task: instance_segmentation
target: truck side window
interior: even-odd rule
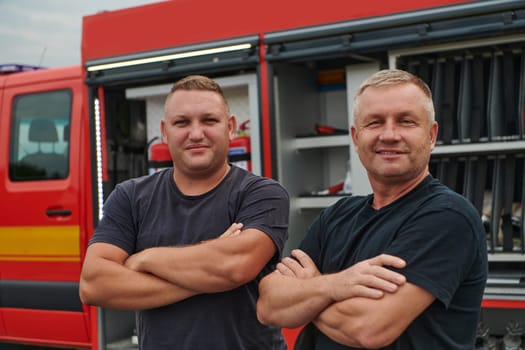
[[[72,93],[68,90],[58,90],[38,93],[25,94],[16,96],[13,102],[9,170],[9,176],[12,181],[27,181],[61,179],[67,178],[69,171],[69,138],[72,100]]]

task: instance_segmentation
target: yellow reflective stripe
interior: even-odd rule
[[[0,261],[80,261],[80,239],[79,241],[80,230],[79,226],[12,226],[8,227],[0,227]]]

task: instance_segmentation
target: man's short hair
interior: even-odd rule
[[[421,90],[428,99],[426,105],[424,106],[429,115],[430,120],[433,121],[435,117],[435,113],[431,90],[427,84],[420,78],[406,71],[398,69],[384,69],[375,73],[365,80],[360,86],[354,98],[353,116],[357,118],[358,112],[358,104],[359,106],[358,97],[369,87],[373,87],[394,85],[403,84],[413,84]]]
[[[196,90],[205,91],[209,91],[217,93],[222,99],[225,105],[227,110],[229,111],[229,106],[227,100],[221,87],[217,82],[210,78],[202,75],[189,75],[177,81],[172,87],[170,91],[165,100],[165,105],[175,91],[185,90],[187,91]]]

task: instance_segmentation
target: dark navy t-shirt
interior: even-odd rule
[[[345,198],[323,211],[312,225],[300,248],[310,255],[322,273],[331,273],[340,271],[360,261],[385,253],[401,257],[407,262],[407,267],[398,271],[406,276],[408,282],[419,286],[434,295],[436,299],[406,330],[399,339],[384,349],[437,349],[473,349],[483,293],[487,276],[487,256],[485,235],[479,214],[467,200],[429,176],[411,192],[387,206],[377,210],[371,207],[372,195]],[[350,349],[334,342],[317,330],[316,335],[316,349],[328,350],[337,349]]]
[[[289,206],[289,197],[284,188],[276,181],[257,176],[233,165],[229,173],[217,187],[200,196],[185,196],[178,189],[173,180],[173,169],[167,169],[149,176],[128,180],[118,185],[108,198],[104,206],[104,214],[90,242],[104,242],[113,244],[123,249],[130,255],[150,247],[188,245],[218,237],[234,222],[243,223],[243,229],[254,228],[265,232],[275,243],[277,253],[252,282],[227,292],[198,295],[168,306],[137,312],[139,344],[143,350],[177,349],[286,349],[280,329],[262,325],[256,320],[256,303],[258,296],[258,283],[263,276],[272,271],[280,259],[287,237]]]

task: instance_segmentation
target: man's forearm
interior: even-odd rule
[[[313,322],[320,331],[328,337],[336,342],[347,346],[362,347],[362,344],[357,340],[359,335],[358,330],[361,321],[353,311],[352,304],[357,300],[361,300],[364,298],[353,298],[353,302],[349,299],[344,301],[334,303],[319,313]]]
[[[361,297],[355,297],[334,303],[320,313],[314,322],[323,333],[337,342],[351,346],[369,348],[381,348],[387,346],[401,335],[415,318],[419,316],[435,299],[433,295],[420,287],[410,283],[406,283],[393,293],[386,293],[384,297],[379,299],[373,299]]]
[[[184,288],[152,275],[131,270],[115,262],[111,262],[104,259],[100,259],[96,268],[82,274],[80,284],[80,294],[82,301],[86,304],[112,308],[116,309],[135,310],[148,309],[163,306],[180,301],[197,294],[197,292]]]
[[[282,327],[293,328],[303,325],[311,321],[323,310],[333,302],[328,293],[322,276],[308,279],[301,279],[282,275],[278,272],[274,272],[263,279],[260,284],[259,288],[260,294],[257,306],[258,319],[263,323]]]
[[[194,290],[201,293],[211,293],[231,290],[254,279],[275,253],[275,246],[272,240],[265,234],[256,230],[248,230],[237,236],[226,238],[220,238],[189,246],[177,247],[162,247],[150,248],[132,256],[125,262],[127,266],[137,271],[146,272],[154,275],[187,289]]]

